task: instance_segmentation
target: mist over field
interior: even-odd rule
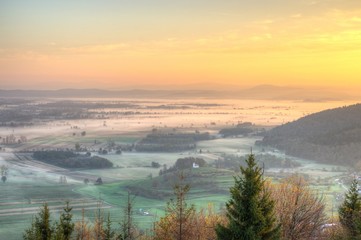
[[[312,158],[303,158],[285,152],[283,148],[262,141],[278,126],[284,126],[327,109],[351,105],[353,101],[323,101],[319,102],[295,101],[189,98],[166,99],[162,98],[42,98],[14,98],[0,99],[0,164],[6,171],[6,181],[1,185],[0,205],[1,233],[16,239],[20,236],[12,233],[22,231],[37,211],[41,203],[47,202],[55,216],[67,199],[73,204],[74,220],[81,220],[81,209],[86,209],[86,218],[91,222],[94,217],[94,210],[100,208],[112,215],[115,221],[121,221],[122,212],[128,192],[136,196],[134,207],[136,213],[135,221],[141,230],[151,227],[154,217],[164,215],[164,207],[171,197],[172,188],[177,181],[173,172],[184,158],[201,166],[196,168],[186,164],[182,171],[186,172],[191,189],[188,200],[198,208],[203,208],[212,203],[217,212],[222,208],[229,195],[228,190],[245,158],[252,151],[265,169],[265,176],[275,182],[293,174],[301,174],[312,186],[324,195],[328,214],[332,214],[347,188],[348,171],[355,163],[316,161],[318,157]]]
[[[210,0],[174,1],[165,0],[109,1],[88,0],[84,1],[0,1],[0,239],[15,240],[71,240],[75,239],[90,240],[171,240],[288,239],[319,240],[361,239],[361,90],[360,48],[361,44],[361,0],[338,0],[326,1],[304,0],[214,1]]]

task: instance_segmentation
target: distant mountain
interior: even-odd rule
[[[144,98],[173,98],[208,98],[212,99],[217,98],[249,99],[270,100],[290,100],[313,101],[343,100],[350,99],[350,96],[341,92],[336,93],[326,89],[313,90],[301,88],[281,87],[270,85],[262,85],[246,89],[240,89],[234,86],[232,87],[224,85],[210,86],[204,83],[204,86],[198,84],[193,86],[187,85],[175,90],[156,90],[142,89],[120,90],[115,91],[113,90],[87,89],[72,89],[50,90],[0,90],[0,97],[25,98],[23,97],[48,98]]]
[[[286,154],[327,163],[336,163],[350,165],[361,164],[361,104],[351,105],[352,106],[338,108],[315,113],[292,122],[276,127],[269,131],[259,144],[266,146],[271,146],[277,148],[286,152]]]
[[[242,94],[243,98],[252,99],[278,100],[292,100],[313,101],[317,102],[318,101],[325,101],[342,100],[349,99],[352,97],[340,91],[338,92],[327,89],[315,89],[309,88],[289,87],[285,87],[270,85],[260,85],[252,88],[246,89],[239,93]]]

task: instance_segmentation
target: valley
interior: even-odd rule
[[[172,187],[177,181],[175,173],[159,174],[163,171],[170,169],[181,158],[202,158],[206,163],[205,167],[184,169],[184,173],[191,188],[188,200],[198,208],[206,208],[211,204],[216,211],[222,211],[229,196],[229,188],[232,184],[242,157],[252,152],[264,159],[259,164],[267,167],[265,171],[265,176],[275,182],[294,173],[301,174],[317,192],[325,197],[328,215],[333,215],[348,183],[343,181],[350,174],[347,166],[323,163],[288,156],[273,147],[261,146],[254,144],[262,139],[264,132],[278,125],[327,108],[342,106],[344,102],[313,103],[285,101],[262,101],[232,100],[217,101],[209,99],[191,99],[174,100],[154,99],[145,101],[132,99],[93,100],[75,99],[65,101],[56,99],[31,99],[24,101],[7,99],[1,102],[0,151],[0,165],[6,168],[6,181],[1,183],[0,200],[0,233],[8,239],[17,239],[28,224],[43,202],[47,202],[56,219],[66,200],[70,200],[74,213],[74,220],[81,220],[83,208],[87,221],[91,222],[98,210],[111,214],[115,225],[121,221],[129,192],[135,196],[134,205],[134,220],[138,227],[144,230],[151,228],[153,222],[164,214],[166,204],[172,196]],[[72,151],[82,155],[87,154],[104,158],[112,163],[113,167],[100,169],[78,168],[65,168],[42,162],[33,157],[35,151]],[[186,149],[163,151],[140,151],[137,145],[150,134],[162,138],[167,137],[164,144],[177,145],[179,141],[190,144]],[[219,133],[223,129],[237,128],[241,123],[252,123],[253,132],[224,137]],[[190,137],[208,133],[209,139],[198,139],[188,142]],[[6,121],[5,114],[16,114],[20,117],[15,121]],[[267,166],[271,158],[276,162],[288,161],[290,165],[282,164]],[[73,114],[56,114],[65,112],[71,108]],[[162,148],[174,149],[169,146],[162,144]],[[97,184],[100,177],[103,184]]]

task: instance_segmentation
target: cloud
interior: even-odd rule
[[[69,47],[62,47],[61,50],[68,53],[73,54],[85,54],[104,53],[104,54],[127,50],[130,48],[130,45],[125,43],[112,43],[110,44],[102,44],[88,45]]]
[[[182,36],[176,35],[167,36],[162,39],[154,40],[112,42],[106,43],[79,45],[70,45],[64,46],[57,42],[48,42],[45,47],[35,49],[29,48],[22,52],[19,50],[0,50],[3,59],[5,54],[5,56],[15,58],[42,60],[52,56],[64,56],[85,55],[117,57],[127,56],[131,55],[135,56],[158,55],[173,55],[182,56],[192,54],[216,54],[223,53],[228,54],[253,53],[257,54],[267,52],[302,51],[348,51],[354,49],[359,49],[361,45],[361,41],[359,36],[361,27],[361,10],[357,9],[353,10],[348,10],[332,9],[320,15],[311,16],[300,13],[296,13],[285,17],[271,18],[267,18],[251,21],[239,22],[238,27],[222,31],[191,36],[187,35]]]

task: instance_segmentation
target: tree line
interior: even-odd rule
[[[61,167],[68,168],[87,168],[94,169],[105,168],[109,168],[113,167],[113,163],[107,159],[97,156],[82,155],[75,153],[71,151],[35,151],[32,156],[37,160],[50,164]]]
[[[141,233],[135,226],[132,218],[133,204],[128,194],[128,202],[124,210],[124,219],[120,224],[118,229],[113,229],[109,214],[106,218],[98,214],[94,223],[90,225],[83,220],[73,223],[72,221],[71,208],[68,202],[60,217],[60,221],[50,225],[50,211],[45,203],[30,227],[24,233],[24,239],[47,240],[57,239],[62,240],[75,239],[79,240],[98,239],[106,240],[111,239],[131,240],[135,239],[150,240],[206,240],[210,239],[227,240],[264,240],[335,239],[361,239],[361,201],[358,193],[357,182],[354,181],[345,197],[344,201],[339,208],[339,219],[329,219],[325,213],[325,206],[323,197],[316,194],[300,176],[295,175],[275,185],[263,177],[263,168],[257,165],[255,157],[252,153],[246,160],[245,166],[240,166],[240,174],[234,177],[234,184],[230,189],[230,197],[224,210],[220,213],[216,213],[211,205],[206,209],[197,210],[194,206],[187,201],[187,194],[190,189],[190,185],[185,183],[184,175],[180,173],[178,182],[174,187],[174,198],[167,203],[165,215],[155,222],[150,233]]]
[[[204,133],[198,133],[200,132],[192,133],[160,133],[154,132],[149,134],[138,142],[135,147],[136,150],[142,152],[170,152],[191,150],[195,148],[197,141],[209,140],[212,138],[208,132]]]

